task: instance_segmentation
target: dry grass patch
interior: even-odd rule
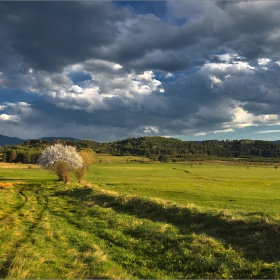
[[[18,163],[8,163],[0,162],[0,168],[5,168],[14,169],[23,168],[21,167],[25,166],[24,164]],[[28,167],[26,164],[26,169]]]
[[[13,184],[12,183],[0,182],[0,189],[6,189],[14,187],[13,186]]]
[[[21,182],[12,182],[14,183],[6,182],[0,182],[0,189],[8,189],[12,188],[16,185],[22,185],[25,183]]]
[[[40,167],[38,165],[34,164],[30,164],[14,163],[10,163],[0,162],[0,168],[11,169],[30,169],[31,166],[31,169],[39,169]]]

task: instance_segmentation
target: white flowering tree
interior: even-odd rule
[[[66,183],[69,181],[71,171],[81,168],[83,165],[83,159],[76,150],[76,148],[71,146],[65,146],[61,144],[56,144],[46,148],[43,152],[39,159],[39,163],[42,168],[54,170],[58,177]]]

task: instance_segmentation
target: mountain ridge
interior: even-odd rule
[[[26,140],[21,139],[16,137],[11,137],[3,135],[0,134],[0,146],[11,145],[18,145],[26,141]]]
[[[25,142],[34,139],[23,139],[15,137],[11,137],[3,135],[0,134],[0,146],[2,146],[9,145],[7,146],[14,145],[18,145]],[[63,140],[80,141],[82,140],[70,137],[43,137],[41,138],[33,138],[37,140],[37,139],[39,140],[52,142],[54,140],[58,139]]]
[[[77,141],[81,141],[81,139],[77,139],[72,137],[52,137],[54,136],[37,138],[27,139],[23,139],[16,137],[11,137],[0,134],[0,146],[2,146],[2,147],[6,145],[9,146],[14,145],[18,145],[27,141],[34,140],[39,140],[52,142],[52,141],[57,139],[64,140]],[[204,141],[203,140],[199,141],[200,140],[194,141],[192,141],[180,140],[184,142],[190,142],[201,143]],[[280,143],[280,140],[274,140],[270,141],[268,140],[262,140],[274,143]],[[215,139],[208,140],[204,140],[205,141],[214,142],[219,142],[219,140]],[[111,141],[114,142],[119,142],[117,141]],[[181,139],[173,138],[179,140]],[[140,138],[142,137],[137,137]],[[123,139],[126,140],[128,139]]]

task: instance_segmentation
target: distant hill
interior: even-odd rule
[[[105,143],[100,143],[90,140],[80,140],[70,137],[44,137],[37,139],[31,139],[25,140],[17,138],[0,135],[0,146],[6,146],[17,145],[26,143],[18,148],[23,149],[23,145],[29,148],[38,147],[43,148],[47,145],[38,140],[47,141],[51,143],[55,140],[65,141],[69,145],[74,145],[78,150],[86,148],[91,148],[97,153],[106,153],[118,156],[129,155],[146,157],[154,160],[179,162],[183,161],[208,159],[209,157],[226,158],[250,158],[258,161],[260,157],[265,158],[273,158],[275,161],[280,162],[280,141],[248,140],[250,139],[218,141],[214,139],[206,141],[184,141],[174,138],[169,138],[157,136],[142,137],[136,138],[128,138],[124,140]]]
[[[80,141],[82,140],[70,137],[45,137],[41,138],[38,139],[41,139],[43,141],[47,141],[52,142],[54,140],[58,139],[63,140],[76,141]],[[31,140],[30,138],[29,140]]]
[[[6,145],[10,146],[11,145],[18,145],[26,141],[28,140],[26,140],[14,137],[10,137],[2,135],[0,135],[0,146],[2,146],[2,147]],[[77,141],[81,141],[81,140],[70,137],[44,137],[42,138],[37,138],[39,139],[51,142],[54,140],[58,139],[63,140]],[[30,140],[32,139],[27,139]]]
[[[0,135],[0,146],[11,145],[18,145],[24,142],[25,140],[18,138],[14,137],[10,137],[2,135]]]
[[[276,162],[280,162],[280,141],[274,141],[252,140],[247,139],[237,140],[223,140],[219,141],[214,139],[212,140],[197,142],[199,141],[184,141],[173,138],[166,138],[158,136],[149,137],[129,138],[125,140],[112,142],[106,144],[102,144],[100,151],[112,154],[113,155],[126,155],[141,156],[165,162],[166,161],[181,162],[179,161],[201,160],[208,159],[213,157],[220,158],[250,158],[251,161],[257,161],[265,158],[269,158]]]

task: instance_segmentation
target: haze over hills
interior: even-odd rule
[[[10,146],[11,145],[18,145],[28,140],[33,140],[31,139],[23,139],[15,137],[11,137],[3,135],[0,134],[0,146],[4,147],[6,145]],[[40,138],[37,139],[39,139],[51,142],[54,140],[58,139],[63,140],[77,141],[81,141],[81,139],[77,139],[72,137],[44,137]],[[212,140],[208,140],[206,141],[213,142],[217,142],[220,140],[213,139]],[[269,141],[275,143],[280,143],[280,140],[277,140],[273,141]],[[188,142],[193,142],[200,143],[203,141],[185,141]]]
[[[5,136],[0,134],[0,146],[11,145],[18,145],[28,140],[32,140],[30,139],[22,139],[15,137],[11,137]],[[43,137],[38,139],[45,140],[51,142],[56,139],[66,140],[70,140],[72,141],[77,140],[75,141],[79,141],[81,140],[70,137]]]
[[[10,137],[2,135],[0,135],[0,146],[11,145],[17,145],[22,143],[27,140],[25,140],[18,138],[14,137]]]
[[[45,137],[41,138],[38,138],[44,141],[45,140],[51,142],[54,140],[58,139],[63,140],[78,141],[80,141],[80,139],[78,139],[70,137]]]

